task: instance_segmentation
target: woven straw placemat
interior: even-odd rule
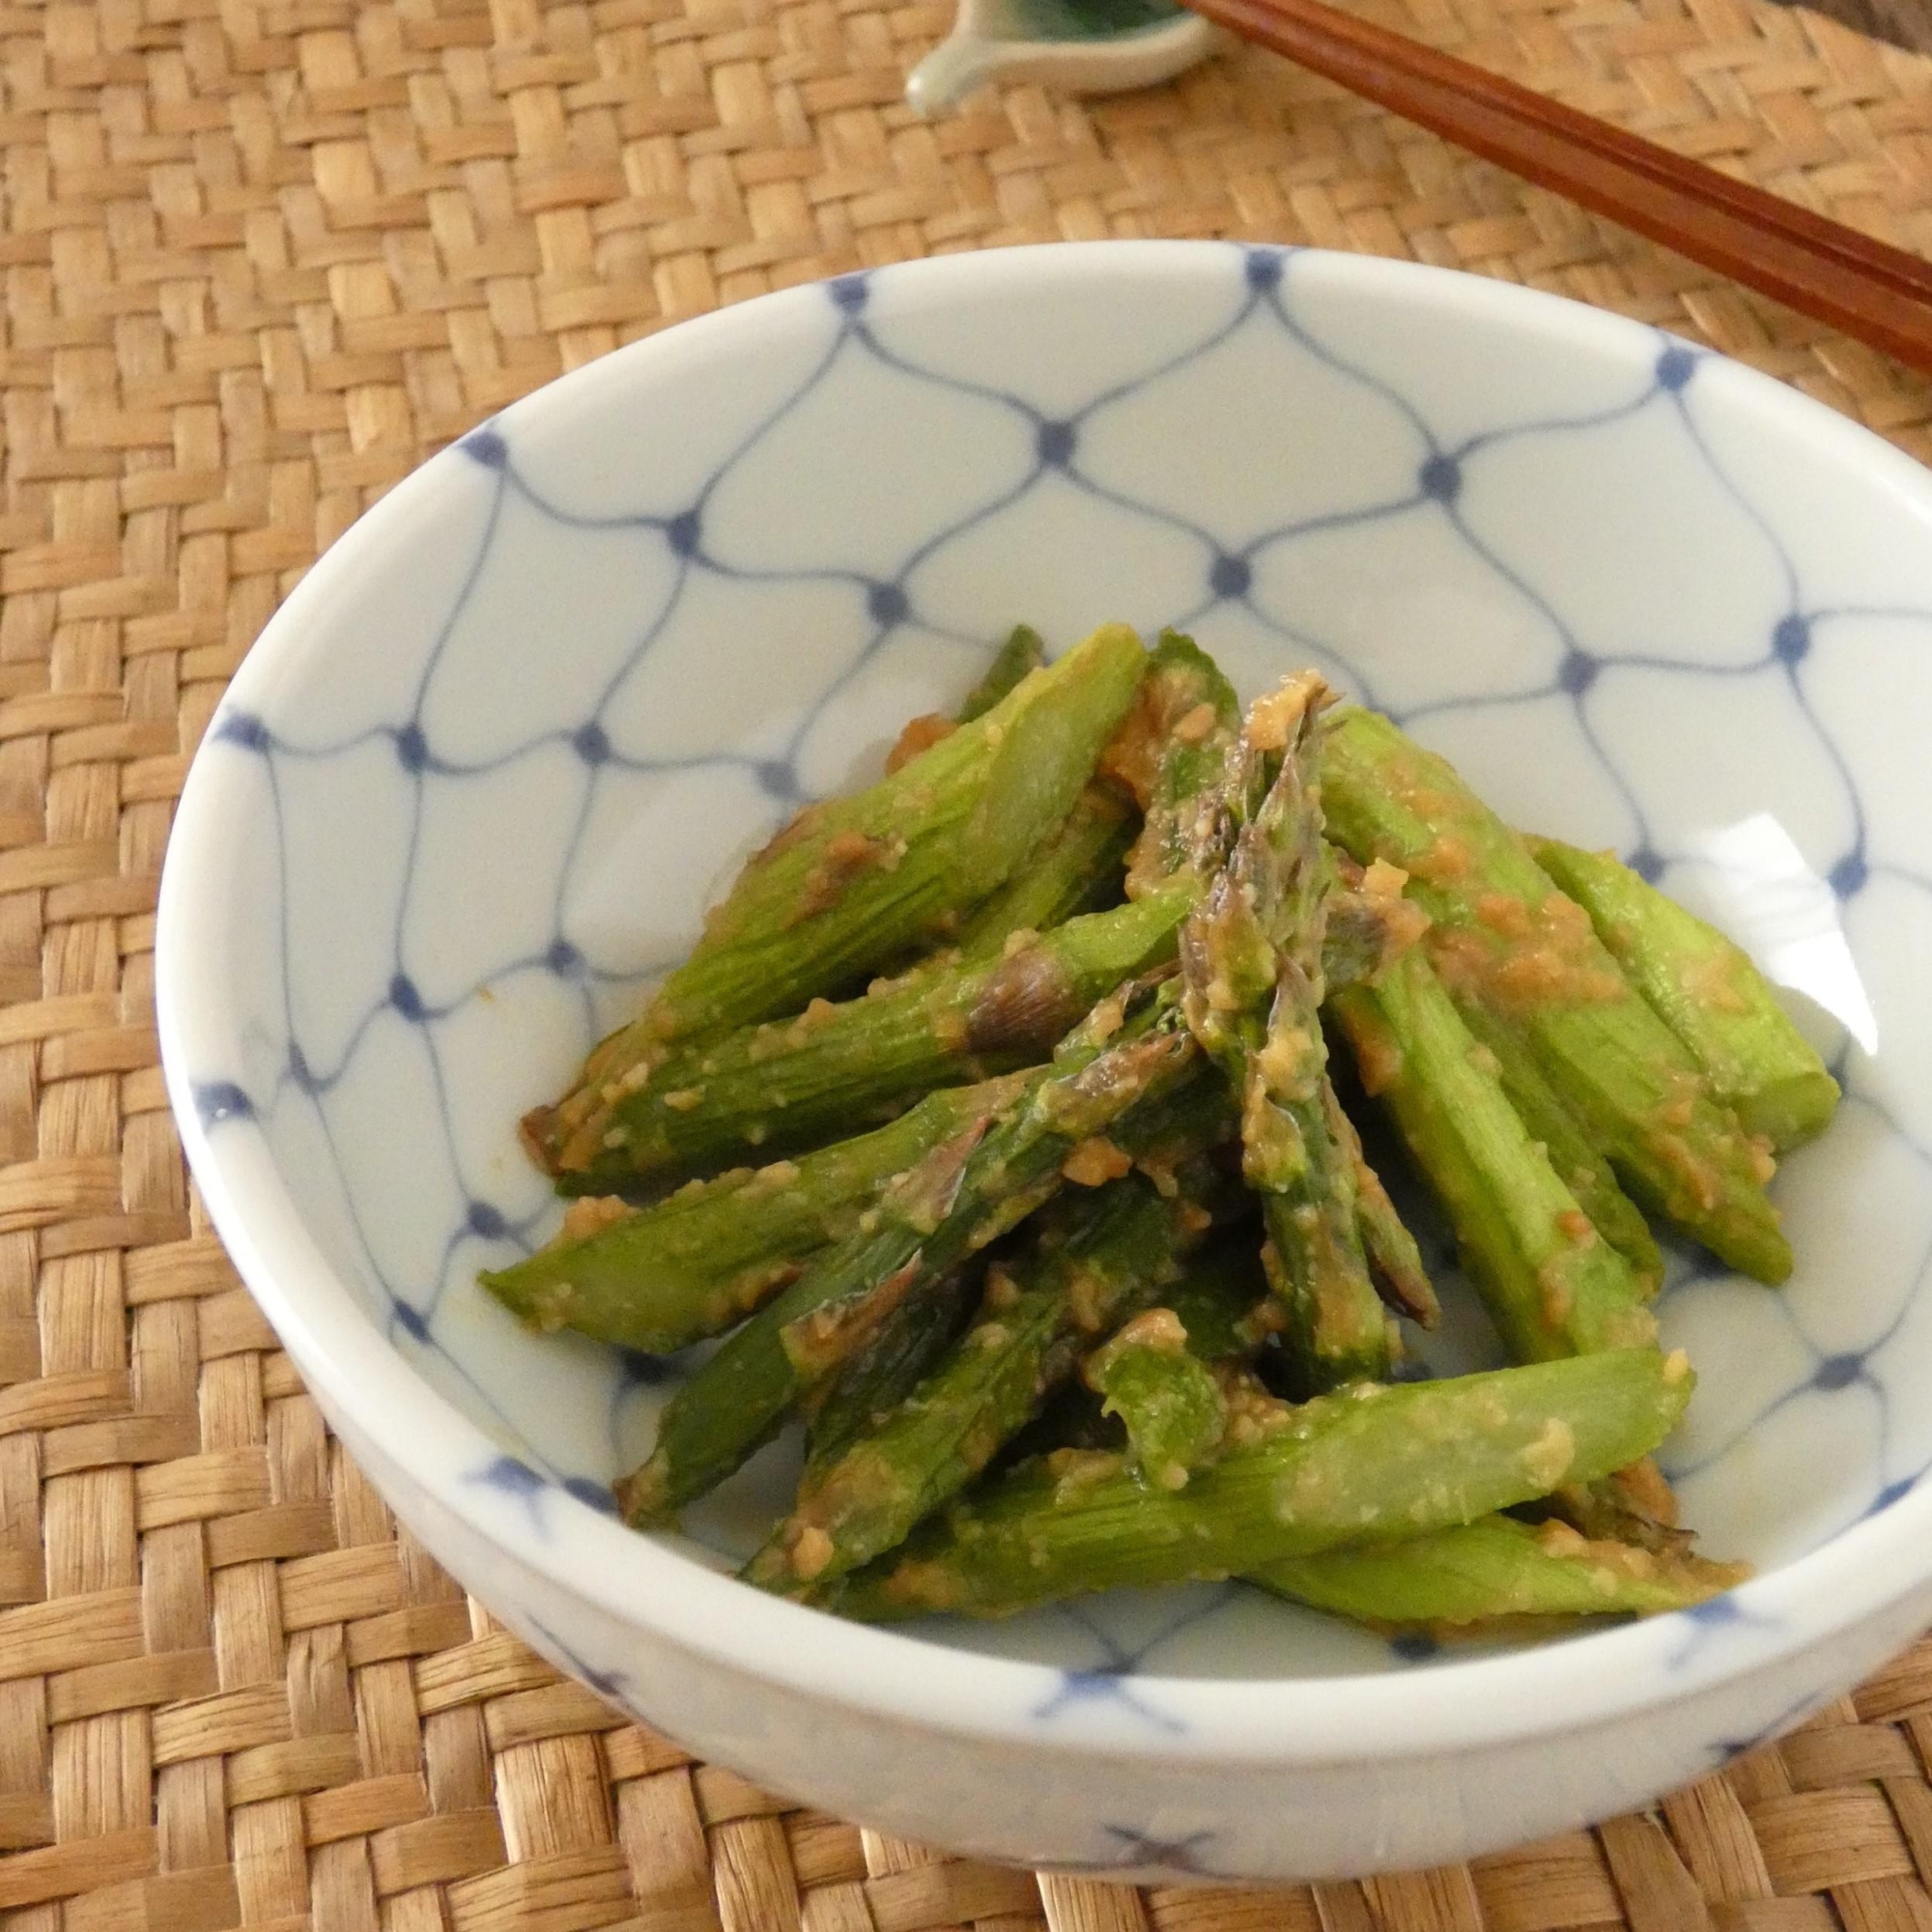
[[[1426,1932],[1932,1927],[1932,1645],[1785,1741],[1639,1818],[1434,1874],[1268,1894],[1127,1890],[955,1861],[788,1806],[629,1724],[539,1664],[425,1559],[333,1442],[198,1212],[165,1108],[150,1017],[152,905],[172,800],[225,678],[317,551],[425,454],[534,384],[651,328],[779,284],[943,248],[1103,235],[1236,235],[1416,256],[1566,291],[1716,343],[1932,457],[1932,389],[1865,352],[1262,56],[1236,53],[1165,90],[1084,107],[1020,89],[922,127],[897,104],[903,68],[947,23],[932,0],[58,0],[0,8],[0,355],[6,459],[0,534],[0,1920],[28,1932],[216,1932],[228,1926],[506,1932],[625,1924],[665,1932],[922,1932],[937,1926]],[[1932,255],[1932,66],[1922,0],[1828,0],[1905,45],[1771,0],[1384,0],[1384,18],[1908,246]]]

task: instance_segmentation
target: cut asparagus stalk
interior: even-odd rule
[[[1603,1236],[1632,1262],[1653,1293],[1662,1281],[1662,1257],[1642,1214],[1620,1187],[1610,1168],[1540,1070],[1526,1039],[1514,1029],[1492,1018],[1480,1004],[1464,1001],[1459,1009],[1477,1038],[1496,1056],[1506,1093],[1534,1138],[1545,1142],[1552,1162]],[[1419,940],[1429,923],[1427,913],[1402,895],[1406,874],[1382,861],[1363,868],[1350,855],[1330,845],[1338,881],[1328,895],[1323,972],[1328,989],[1378,977],[1388,964]],[[1364,1237],[1379,1275],[1387,1265],[1378,1244],[1387,1245],[1381,1230],[1364,1219]],[[1395,1305],[1411,1313],[1406,1295],[1385,1277],[1381,1284]]]
[[[886,757],[883,769],[889,777],[956,729],[994,709],[1029,673],[1044,665],[1046,653],[1041,639],[1027,626],[1017,627],[997,654],[980,681],[973,688],[954,716],[939,712],[917,715],[907,722]]]
[[[1500,1515],[1404,1542],[1359,1548],[1339,1548],[1264,1567],[1246,1579],[1313,1606],[1385,1629],[1414,1626],[1449,1631],[1496,1622],[1610,1614],[1651,1614],[1691,1605],[1744,1580],[1745,1567],[1712,1564],[1669,1545],[1634,1547],[1628,1536],[1605,1531],[1594,1542],[1555,1517],[1534,1527]],[[1190,1320],[1184,1352],[1208,1361],[1238,1357],[1239,1305],[1223,1289],[1189,1297],[1189,1289],[1207,1279],[1197,1265],[1164,1300]],[[1135,1401],[1158,1422],[1179,1406],[1185,1414],[1198,1396],[1186,1378],[1208,1371],[1157,1349],[1141,1349],[1135,1355]],[[1039,1448],[1107,1446],[1091,1398],[1083,1409],[1050,1411],[1061,1435],[1041,1437]],[[1620,1471],[1595,1485],[1560,1490],[1548,1501],[1627,1527],[1628,1520],[1605,1508],[1629,1472]],[[1269,1411],[1237,1378],[1228,1387],[1256,1419]],[[1152,1458],[1133,1444],[1144,1478]],[[1632,1467],[1655,1469],[1648,1458]],[[1162,1310],[1135,1319],[1156,1321]]]
[[[1127,891],[1134,897],[1157,890],[1182,871],[1205,878],[1219,856],[1212,849],[1213,811],[1226,757],[1238,730],[1241,716],[1236,693],[1211,658],[1187,638],[1170,630],[1156,642],[1133,710],[1106,751],[1106,767],[1134,793],[1146,821],[1129,858]]]
[[[1192,1472],[1208,1461],[1219,1445],[1227,1423],[1227,1405],[1215,1375],[1190,1351],[1188,1335],[1172,1308],[1155,1306],[1132,1318],[1082,1366],[1083,1380],[1103,1399],[1104,1412],[1119,1416],[1127,1433],[1130,1464],[1145,1481],[1166,1492],[1184,1488]]]
[[[689,1173],[752,1149],[781,1151],[814,1145],[893,1112],[932,1088],[1038,1063],[1092,1006],[1116,985],[1171,957],[1188,895],[1174,892],[1078,919],[1042,933],[1015,933],[992,961],[915,974],[854,1001],[816,1003],[795,1018],[740,1030],[713,1040],[670,1048],[663,1060],[639,1062],[612,1099],[587,1112],[556,1153],[560,1170],[601,1185]]]
[[[1026,1086],[1025,1074],[934,1094],[885,1127],[800,1157],[692,1183],[652,1206],[637,1209],[614,1198],[575,1203],[559,1239],[518,1264],[481,1275],[482,1284],[525,1321],[545,1332],[566,1327],[609,1343],[655,1353],[670,1352],[722,1332],[793,1280],[812,1253],[850,1234],[885,1184],[977,1120],[997,1113]]]
[[[996,1617],[1090,1590],[1240,1575],[1341,1546],[1393,1541],[1473,1521],[1572,1481],[1595,1479],[1654,1450],[1681,1415],[1693,1379],[1684,1357],[1641,1350],[1615,1351],[1434,1382],[1358,1386],[1293,1409],[1280,1407],[1241,1444],[1172,1493],[1144,1487],[1114,1456],[1077,1454],[1016,1471],[986,1493],[927,1521],[897,1555],[843,1579],[827,1594],[829,1607],[872,1620],[935,1610]]]
[[[1403,895],[1404,874],[1385,864],[1364,868],[1340,848],[1324,841],[1323,854],[1331,875],[1323,902],[1322,968],[1324,989],[1378,979],[1393,961],[1418,942],[1429,922],[1425,913]],[[1414,1239],[1363,1151],[1359,1137],[1330,1084],[1324,1081],[1323,1100],[1334,1137],[1354,1169],[1358,1228],[1376,1284],[1386,1304],[1429,1329],[1439,1321],[1439,1305]]]
[[[1539,1361],[1608,1348],[1642,1346],[1657,1333],[1639,1280],[1624,1258],[1603,1240],[1510,1103],[1489,1057],[1472,1036],[1420,949],[1394,963],[1378,981],[1339,990],[1330,1005],[1351,1044],[1364,1088],[1386,1106],[1405,1143],[1446,1210],[1475,1287],[1517,1361]]]
[[[580,1085],[554,1108],[535,1110],[525,1122],[526,1143],[549,1166],[586,1115],[615,1096],[607,1091],[671,1042],[801,1010],[811,999],[840,992],[864,975],[942,933],[1009,878],[1063,821],[1138,688],[1148,657],[1130,629],[1111,624],[1022,682],[987,713],[951,732],[878,783],[855,795],[810,806],[747,864],[726,898],[709,916],[694,952],[663,981],[641,1016],[602,1042],[588,1058]]]
[[[1205,1233],[1211,1212],[1195,1198],[1199,1180],[1167,1199],[1140,1176],[1127,1176],[1093,1195],[1060,1201],[1028,1252],[990,1273],[988,1296],[974,1326],[897,1410],[830,1465],[807,1472],[793,1512],[746,1570],[748,1580],[786,1592],[843,1574],[896,1545],[920,1520],[962,1489],[1073,1372],[1083,1350],[1134,1310],[1148,1305],[1176,1278],[1180,1256]]]
[[[1224,789],[1238,802],[1266,753],[1281,750],[1281,769],[1182,930],[1180,953],[1189,1026],[1242,1100],[1243,1173],[1262,1198],[1268,1240],[1264,1259],[1289,1317],[1285,1343],[1314,1391],[1388,1375],[1393,1338],[1363,1250],[1354,1155],[1337,1138],[1319,1015],[1324,898],[1330,876],[1322,843],[1319,796],[1303,780],[1303,761],[1314,759],[1326,689],[1313,674],[1291,680],[1259,705],[1229,760]]]
[[[958,724],[970,724],[992,710],[1029,676],[1046,663],[1045,645],[1037,631],[1024,624],[1015,627],[982,676],[963,701],[957,715]]]
[[[1330,1083],[1323,1080],[1323,1102],[1335,1142],[1353,1171],[1357,1223],[1363,1248],[1378,1290],[1386,1303],[1427,1329],[1436,1327],[1440,1317],[1439,1302],[1417,1245],[1378,1175],[1367,1160],[1356,1129],[1341,1105]]]
[[[1685,1608],[1733,1587],[1748,1574],[1744,1566],[1720,1565],[1684,1554],[1658,1554],[1618,1542],[1588,1540],[1564,1523],[1534,1526],[1497,1516],[1405,1541],[1373,1547],[1338,1548],[1274,1563],[1251,1572],[1248,1579],[1301,1604],[1384,1629],[1415,1628],[1461,1630],[1507,1619],[1654,1614]]]
[[[815,1257],[802,1276],[744,1323],[668,1403],[650,1460],[620,1488],[620,1503],[632,1522],[662,1520],[720,1482],[776,1431],[811,1385],[867,1344],[892,1309],[998,1237],[1054,1193],[1069,1161],[1081,1172],[1082,1151],[1092,1147],[1105,1165],[1117,1154],[1105,1133],[1133,1105],[1170,1091],[1187,1068],[1191,1044],[1166,995],[1123,1026],[1119,997],[1103,1003],[1060,1047],[1053,1066],[1032,1077],[1014,1100],[941,1146],[888,1189],[850,1236]]]
[[[882,1322],[871,1343],[810,1391],[807,1400],[808,1441],[807,1477],[835,1463],[852,1445],[881,1427],[953,1346],[970,1321],[982,1291],[975,1270],[968,1266],[934,1284],[923,1299],[900,1302]]]
[[[944,738],[996,707],[1026,676],[1045,664],[1046,654],[1042,640],[1029,627],[1019,626],[999,650],[980,682],[970,691],[955,713],[933,712],[917,715],[908,720],[884,758],[884,775],[890,777]]]
[[[1385,719],[1352,708],[1329,731],[1322,757],[1323,803],[1331,835],[1362,863],[1378,857],[1402,868],[1433,923],[1423,943],[1453,996],[1476,1004],[1522,1035],[1544,1073],[1638,1199],[1744,1272],[1776,1283],[1790,1273],[1791,1254],[1763,1188],[1771,1161],[1715,1098],[1700,1066],[1627,980],[1576,903],[1555,889],[1520,838],[1485,807],[1443,760],[1421,750]]]
[[[1656,889],[1607,852],[1588,852],[1551,839],[1531,838],[1530,849],[1545,872],[1588,913],[1598,936],[1654,1009],[1703,1067],[1718,1097],[1731,1106],[1747,1132],[1763,1136],[1780,1152],[1814,1137],[1829,1124],[1839,1099],[1839,1088],[1742,948]]]
[[[1081,914],[1107,909],[1122,896],[1124,862],[1134,835],[1135,817],[1129,801],[1110,784],[1097,780],[1085,787],[1060,829],[1035,858],[963,923],[956,942],[960,960],[969,963],[996,958],[1012,934],[1024,932],[1044,932]]]
[[[1183,1325],[1186,1351],[1194,1360],[1224,1372],[1249,1362],[1280,1332],[1282,1314],[1261,1264],[1259,1248],[1251,1231],[1238,1228],[1183,1263],[1178,1280],[1160,1292],[1160,1299]],[[1034,1416],[999,1449],[994,1463],[1011,1466],[1027,1458],[1067,1447],[1107,1448],[1116,1447],[1122,1433],[1118,1419],[1102,1416],[1099,1399],[1076,1378],[1068,1378],[1048,1393]]]
[[[1477,1042],[1492,1056],[1504,1092],[1532,1138],[1544,1145],[1551,1164],[1599,1233],[1632,1264],[1647,1297],[1655,1295],[1662,1280],[1662,1258],[1644,1216],[1619,1183],[1608,1162],[1591,1142],[1578,1120],[1548,1082],[1524,1033],[1500,1020],[1479,1002],[1462,999],[1456,1008]]]
[[[1510,1102],[1492,1055],[1477,1041],[1419,950],[1394,964],[1378,982],[1341,990],[1331,1006],[1354,1048],[1365,1086],[1386,1104],[1399,1131],[1448,1213],[1470,1277],[1514,1359],[1524,1362],[1654,1342],[1657,1324],[1644,1304],[1653,1288],[1598,1232]],[[1566,1498],[1568,1513],[1582,1526],[1657,1546],[1671,1543],[1670,1525],[1602,1484],[1595,1492]],[[1668,1490],[1653,1470],[1654,1489]]]

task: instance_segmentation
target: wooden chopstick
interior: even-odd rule
[[[1932,374],[1932,264],[1471,65],[1317,0],[1184,0],[1192,11],[1527,179],[1879,349],[1916,369]]]

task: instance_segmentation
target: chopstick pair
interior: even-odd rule
[[[1527,179],[1883,351],[1914,369],[1932,374],[1932,264],[1526,89],[1519,84],[1316,0],[1184,0],[1192,11]]]

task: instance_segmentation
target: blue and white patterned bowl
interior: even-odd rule
[[[1379,261],[1197,244],[1120,243],[947,258],[778,295],[668,332],[556,383],[425,466],[316,566],[238,675],[188,781],[163,889],[158,957],[165,1065],[192,1161],[217,1227],[331,1420],[405,1521],[513,1628],[608,1696],[697,1749],[829,1809],[997,1858],[1122,1871],[1285,1878],[1455,1858],[1616,1811],[1710,1769],[1840,1691],[1932,1617],[1932,1046],[1924,997],[1932,961],[1932,478],[1869,436],[1773,383],[1632,323],[1496,284]],[[1774,1293],[1680,1256],[1662,1317],[1704,1378],[1670,1463],[1710,1551],[1758,1562],[1759,1579],[1701,1609],[1528,1651],[1474,1655],[1382,1643],[1231,1585],[1097,1602],[999,1627],[870,1633],[760,1596],[722,1575],[785,1477],[775,1451],[668,1543],[632,1536],[608,1515],[608,1483],[643,1446],[672,1367],[516,1328],[472,1278],[545,1235],[555,1212],[511,1129],[680,949],[735,861],[799,802],[863,777],[905,716],[952,699],[1017,617],[1065,642],[1104,617],[1192,628],[1248,689],[1310,660],[1410,723],[1520,823],[1623,851],[1733,930],[1785,985],[1847,1085],[1840,1122],[1777,1179],[1800,1271]]]

